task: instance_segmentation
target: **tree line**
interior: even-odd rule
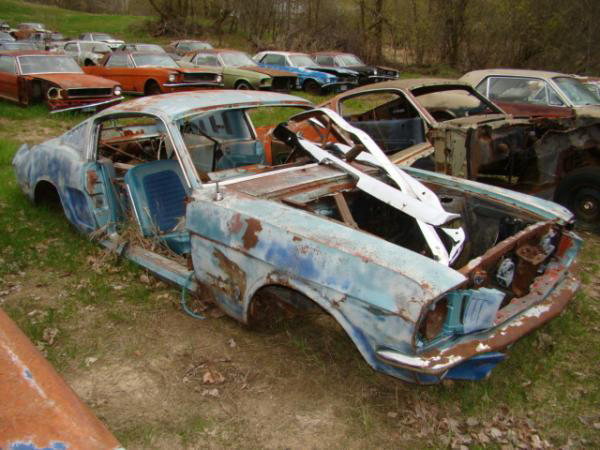
[[[144,8],[155,17],[148,26],[154,35],[179,36],[200,36],[211,38],[221,45],[236,44],[249,50],[276,49],[311,51],[336,49],[353,52],[370,62],[387,63],[403,66],[436,67],[443,65],[458,71],[487,67],[535,68],[583,74],[600,74],[600,60],[596,53],[600,48],[600,0],[136,0],[136,9]],[[92,0],[45,0],[64,7],[73,7],[74,3],[85,4],[88,11],[98,4]],[[104,6],[111,4],[113,13],[129,6],[129,0],[106,0]]]

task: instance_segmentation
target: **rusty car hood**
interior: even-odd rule
[[[259,73],[268,75],[274,77],[276,76],[281,77],[292,77],[297,78],[297,75],[293,73],[285,71],[267,68],[262,67],[258,66],[242,66],[238,69],[246,70]]]
[[[87,74],[65,73],[57,74],[59,73],[53,73],[51,74],[36,74],[26,75],[28,78],[37,79],[50,82],[63,88],[95,88],[114,87],[120,83],[105,78]]]

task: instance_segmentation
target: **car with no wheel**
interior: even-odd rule
[[[321,105],[337,111],[353,125],[364,130],[389,154],[411,147],[430,160],[420,160],[420,167],[505,187],[559,202],[575,213],[579,226],[594,230],[600,230],[600,121],[591,115],[534,118],[509,115],[467,83],[456,80],[432,79],[406,79],[363,86],[338,95]]]
[[[373,369],[413,383],[436,383],[446,379],[483,379],[505,356],[506,349],[519,338],[558,315],[573,296],[579,283],[569,271],[581,243],[571,229],[572,216],[565,208],[545,200],[444,175],[395,166],[369,136],[329,109],[314,110],[307,100],[283,94],[254,91],[209,91],[168,94],[130,101],[96,114],[62,135],[36,146],[21,146],[12,162],[21,189],[35,202],[53,198],[61,203],[67,219],[79,230],[164,279],[215,302],[227,314],[245,324],[270,319],[280,309],[331,314]],[[288,110],[315,126],[315,139],[294,132],[284,121]],[[266,164],[274,151],[285,155],[276,166]],[[260,127],[272,127],[265,135],[257,132]]]

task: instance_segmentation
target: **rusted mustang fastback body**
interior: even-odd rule
[[[337,321],[372,368],[410,382],[435,383],[445,379],[483,379],[504,356],[511,343],[561,313],[579,285],[570,269],[582,241],[571,230],[572,214],[557,204],[515,192],[418,169],[397,167],[365,132],[348,124],[339,114],[325,109],[300,113],[322,133],[331,133],[336,139],[311,140],[282,123],[265,136],[258,136],[256,107],[311,109],[309,101],[289,95],[251,91],[208,91],[161,95],[132,101],[97,114],[61,136],[31,148],[23,145],[13,160],[18,183],[33,200],[58,196],[67,217],[77,228],[159,276],[216,303],[230,316],[244,323],[271,319],[277,305],[287,310],[325,312]],[[287,153],[278,166],[268,166],[264,139]],[[132,226],[142,238],[130,239]]]

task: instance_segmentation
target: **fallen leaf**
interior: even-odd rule
[[[225,380],[224,376],[219,372],[218,371],[209,369],[203,375],[203,376],[202,380],[204,384],[219,384],[224,382]]]
[[[140,281],[145,284],[151,284],[151,282],[150,278],[146,273],[142,273],[140,276]]]
[[[219,390],[216,388],[212,388],[214,389],[206,389],[202,391],[202,395],[205,396],[218,397],[220,394]]]
[[[47,344],[51,346],[54,342],[57,335],[59,331],[58,329],[53,327],[49,327],[44,329],[42,338]]]
[[[99,359],[96,357],[88,357],[86,358],[85,358],[84,362],[87,368],[88,367],[89,367]]]
[[[232,338],[230,339],[229,339],[228,343],[229,347],[234,348],[237,346],[237,345],[234,339]]]
[[[391,411],[387,413],[387,417],[394,419],[397,418],[398,414],[397,412],[391,412]]]

